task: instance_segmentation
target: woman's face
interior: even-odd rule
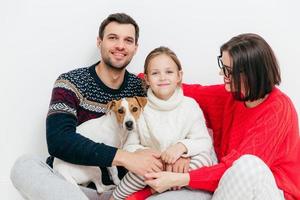
[[[232,64],[231,60],[232,60],[228,52],[227,51],[223,51],[222,54],[221,60],[225,71],[227,72],[228,76],[229,77],[225,76],[225,75],[223,70],[220,70],[219,74],[223,76],[224,80],[225,88],[228,92],[231,92],[232,73]]]
[[[221,69],[219,74],[223,76],[224,78],[225,89],[229,92],[235,92],[233,81],[234,81],[232,77],[233,64],[232,59],[228,51],[224,51],[223,50],[221,59],[223,66],[224,70],[222,70]],[[244,96],[245,94],[244,90],[245,91],[243,82],[244,78],[243,79],[243,74],[240,74],[241,88],[241,92]],[[225,77],[224,71],[228,75],[226,76]]]

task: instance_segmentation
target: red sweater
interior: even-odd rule
[[[204,190],[213,191],[217,188],[219,181],[224,173],[232,164],[236,160],[241,156],[245,154],[250,154],[255,155],[262,159],[269,167],[273,173],[278,187],[285,192],[285,199],[300,199],[300,144],[297,114],[291,100],[277,88],[272,91],[264,102],[253,108],[246,108],[243,102],[234,100],[231,94],[225,90],[224,85],[206,86],[184,84],[183,87],[185,95],[194,98],[202,108],[207,121],[207,125],[213,130],[214,145],[217,156],[219,160],[219,164],[209,167],[203,167],[190,172],[190,187]]]

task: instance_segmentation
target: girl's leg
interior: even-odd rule
[[[113,193],[113,196],[115,200],[124,199],[134,193],[144,188],[145,188],[146,185],[143,178],[131,172],[128,172],[121,181],[119,185],[116,188]]]

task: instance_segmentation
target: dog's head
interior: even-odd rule
[[[108,110],[110,110],[115,113],[117,121],[122,127],[122,128],[128,130],[126,131],[131,131],[135,129],[136,129],[136,122],[138,119],[141,113],[147,102],[147,101],[146,97],[141,97],[135,96],[137,97],[131,97],[123,98],[119,100],[114,100],[108,103]]]

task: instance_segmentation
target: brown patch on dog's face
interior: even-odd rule
[[[126,99],[128,103],[128,108],[130,112],[136,121],[138,119],[141,113],[141,108],[138,102],[135,98],[133,98],[129,97],[131,98],[126,98]]]
[[[108,109],[114,112],[116,116],[118,123],[121,124],[123,123],[125,115],[125,110],[121,105],[121,101],[123,100],[119,99],[121,100],[114,100],[108,103]]]
[[[123,99],[118,100],[114,100],[108,103],[107,105],[109,110],[111,110],[115,113],[117,120],[119,124],[123,124],[124,123],[124,119],[127,120],[133,117],[135,120],[136,121],[139,117],[143,108],[144,108],[147,102],[147,101],[146,97],[127,97],[125,102]]]

